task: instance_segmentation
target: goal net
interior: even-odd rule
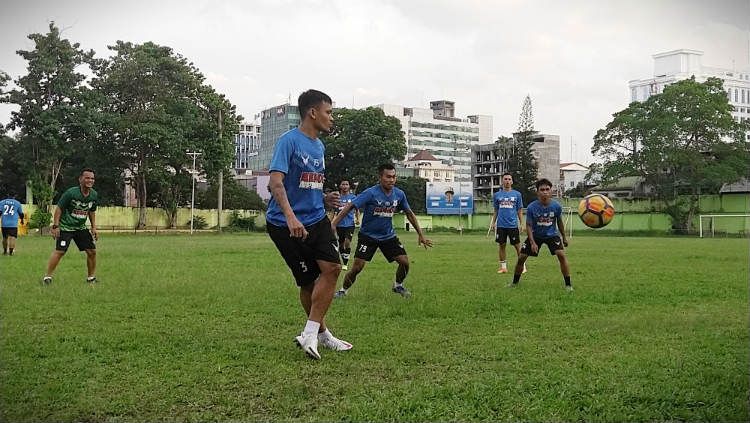
[[[710,214],[708,215],[699,215],[699,237],[714,237],[717,232],[723,234],[734,233],[747,235],[746,229],[748,225],[747,218],[750,218],[750,214]],[[741,219],[742,224],[738,225],[737,219]]]

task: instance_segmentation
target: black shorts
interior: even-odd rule
[[[518,228],[502,228],[498,227],[497,230],[495,240],[498,243],[502,245],[506,244],[506,240],[509,239],[511,245],[517,245],[520,241],[520,233]]]
[[[17,227],[2,227],[1,232],[2,230],[2,237],[5,238],[12,237],[16,238],[18,237],[17,232]]]
[[[352,240],[354,233],[355,227],[351,226],[353,227],[337,227],[336,230],[339,241],[340,242],[341,242],[345,239]]]
[[[394,237],[387,240],[379,241],[361,233],[360,231],[355,256],[355,258],[359,258],[369,262],[373,257],[377,249],[379,248],[387,260],[389,262],[393,262],[397,256],[407,254],[403,246],[397,237]]]
[[[552,237],[546,238],[541,238],[535,237],[534,240],[540,250],[544,243],[547,245],[551,254],[554,255],[557,250],[564,250],[564,246],[562,240],[560,236],[556,236]],[[527,238],[521,248],[520,253],[530,256],[538,256],[538,251],[534,254],[531,249],[530,239]]]
[[[56,240],[56,244],[55,249],[59,251],[67,251],[68,247],[70,246],[71,240],[75,241],[76,245],[80,251],[89,250],[95,250],[96,246],[91,232],[87,229],[83,230],[69,231],[60,231],[59,237]]]
[[[326,261],[333,263],[340,263],[338,248],[338,243],[331,228],[330,220],[326,217],[320,221],[307,227],[308,235],[304,241],[300,238],[291,237],[288,227],[274,225],[267,222],[267,231],[292,273],[298,286],[304,286],[314,282],[321,272],[316,260]]]

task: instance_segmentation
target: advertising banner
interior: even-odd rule
[[[426,206],[428,214],[441,215],[445,215],[449,214],[454,215],[462,215],[473,214],[473,184],[470,182],[427,182],[426,187]]]

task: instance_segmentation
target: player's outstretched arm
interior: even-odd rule
[[[433,244],[431,240],[424,237],[423,233],[416,217],[414,213],[410,210],[406,210],[405,213],[407,218],[412,225],[418,233],[418,245],[422,245],[426,250],[428,247],[432,247]]]
[[[331,222],[331,225],[334,230],[334,234],[335,233],[335,229],[339,222],[345,218],[350,211],[354,206],[351,202],[345,205],[343,209],[342,209],[336,214]]]

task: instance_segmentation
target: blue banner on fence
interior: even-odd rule
[[[470,182],[427,182],[426,187],[426,206],[428,214],[443,215],[462,215],[473,214],[473,184]]]

